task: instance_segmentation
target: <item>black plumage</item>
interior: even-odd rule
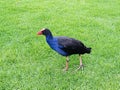
[[[74,54],[79,54],[90,53],[91,52],[91,48],[87,48],[82,42],[72,38],[64,37],[59,37],[58,40],[58,44],[64,47],[60,48],[67,53],[68,53],[68,56]]]

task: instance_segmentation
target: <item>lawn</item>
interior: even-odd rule
[[[119,90],[120,88],[120,0],[1,0],[0,3],[0,90]],[[62,70],[65,66],[65,57],[58,54],[54,51],[50,49],[45,40],[45,36],[37,36],[36,33],[41,29],[45,27],[49,28],[55,36],[66,36],[70,37],[75,38],[82,41],[87,46],[92,47],[92,53],[88,55],[88,54],[82,56],[83,60],[83,63],[85,66],[83,70],[76,71],[79,65],[79,59],[78,55],[74,55],[70,57],[69,68],[66,72]]]

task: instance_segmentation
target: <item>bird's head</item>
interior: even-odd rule
[[[50,30],[46,28],[44,28],[40,30],[37,34],[38,35],[45,35],[46,36],[51,34]]]

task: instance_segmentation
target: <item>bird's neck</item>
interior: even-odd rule
[[[53,38],[52,34],[51,33],[47,35],[46,36],[46,40],[49,41],[47,40],[52,40]]]

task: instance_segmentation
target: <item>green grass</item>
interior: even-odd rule
[[[120,89],[120,0],[60,0],[2,0],[0,3],[0,63],[0,90],[116,90]],[[83,58],[83,63],[85,66],[84,70],[75,71],[79,65],[78,55],[74,55],[70,57],[69,70],[66,72],[62,71],[63,67],[65,67],[65,58],[57,54],[57,53],[50,49],[45,40],[45,36],[37,36],[36,33],[41,29],[45,27],[50,28],[55,36],[66,36],[75,38],[80,40],[85,43],[85,45],[92,47],[92,53],[89,55],[85,55],[81,58]]]

